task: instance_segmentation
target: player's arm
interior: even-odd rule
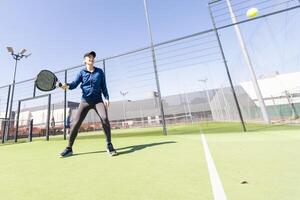
[[[63,86],[61,86],[64,90],[68,89],[72,90],[76,88],[82,81],[82,77],[81,72],[79,72],[76,77],[75,80],[70,83],[65,83],[61,85]]]
[[[101,90],[105,99],[104,102],[105,106],[108,108],[110,104],[109,100],[109,96],[106,84],[106,81],[104,72],[102,70],[102,77]]]
[[[102,81],[101,88],[102,86],[101,90],[103,94],[103,95],[107,101],[108,99],[109,101],[109,96],[106,84],[105,74],[103,72],[102,74]]]

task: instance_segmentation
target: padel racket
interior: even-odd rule
[[[48,70],[44,70],[40,71],[36,78],[35,83],[36,86],[39,90],[44,91],[51,91],[57,88],[57,87],[61,87],[62,85],[58,80],[58,79],[55,74]]]

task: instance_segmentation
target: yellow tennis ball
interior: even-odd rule
[[[253,18],[257,16],[258,14],[258,9],[256,8],[250,8],[247,12],[247,17],[249,18]]]

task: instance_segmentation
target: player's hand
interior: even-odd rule
[[[66,83],[63,83],[60,87],[64,90],[66,91],[69,87]]]
[[[104,104],[106,108],[108,108],[110,104],[109,100],[105,99],[104,100]]]

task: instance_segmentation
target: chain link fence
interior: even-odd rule
[[[239,25],[246,39],[245,43],[257,75],[257,79],[267,111],[272,123],[290,123],[299,124],[300,106],[300,89],[299,68],[300,60],[299,45],[292,41],[298,41],[300,16],[299,11],[299,1],[291,0],[287,1],[267,0],[263,1],[247,0],[231,0],[233,10],[237,20],[233,22],[225,0],[211,2],[212,20],[215,24],[215,28],[154,45],[157,63],[160,86],[156,84],[151,49],[147,47],[96,61],[95,66],[100,68],[105,72],[107,85],[110,97],[111,105],[108,111],[112,129],[153,127],[162,125],[162,113],[165,117],[166,124],[191,124],[204,121],[219,122],[241,122],[241,118],[246,123],[265,123],[262,117],[261,110],[250,76],[234,31],[234,27]],[[60,134],[66,136],[66,129],[65,125],[67,117],[74,118],[81,99],[81,91],[80,87],[65,92],[59,89],[49,92],[42,92],[36,89],[32,79],[16,83],[10,120],[8,111],[11,92],[11,85],[0,87],[0,114],[1,128],[0,133],[2,141],[28,137],[28,123],[33,118],[33,137],[42,137]],[[80,128],[80,132],[102,130],[100,120],[94,111],[90,111]],[[80,70],[85,68],[84,64],[56,72],[56,75],[61,82],[71,82]],[[245,13],[249,7],[257,7],[261,15],[255,19],[245,19]],[[160,112],[157,87],[160,87],[164,113]],[[37,98],[43,95],[50,95],[50,101],[46,98]],[[229,73],[228,75],[225,66],[228,64]],[[232,78],[232,85],[228,79]],[[235,100],[233,91],[237,95]]]

